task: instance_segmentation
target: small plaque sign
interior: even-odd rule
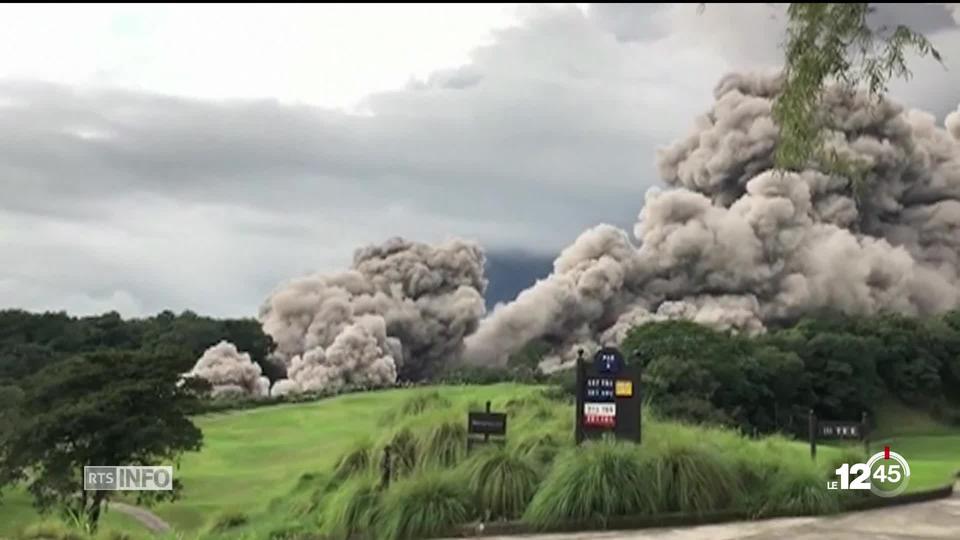
[[[500,435],[506,435],[506,413],[468,412],[468,433],[473,434]]]
[[[852,422],[820,421],[818,424],[818,434],[819,438],[828,439],[860,439],[862,428],[861,423]]]

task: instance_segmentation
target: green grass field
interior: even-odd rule
[[[206,415],[196,420],[204,433],[205,443],[202,452],[185,455],[175,473],[185,486],[181,500],[156,506],[151,509],[181,532],[194,532],[206,529],[221,516],[236,512],[251,515],[264,511],[269,503],[289,495],[303,473],[327,471],[362,437],[377,439],[378,434],[396,427],[381,424],[380,419],[392,411],[398,411],[416,390],[391,390],[353,394],[316,402],[275,406]],[[878,412],[878,421],[882,428],[875,433],[874,451],[888,444],[908,460],[912,470],[910,490],[941,486],[950,483],[952,474],[960,469],[960,431],[947,429],[900,407]],[[431,388],[451,400],[451,408],[462,409],[469,403],[481,406],[484,401],[491,400],[502,407],[507,399],[531,396],[541,390],[536,387],[508,384],[488,386],[452,386]],[[0,503],[0,537],[13,534],[27,524],[39,520],[25,492],[8,492]],[[141,526],[125,516],[110,511],[104,518],[104,529],[137,532]],[[838,449],[826,447],[820,453],[820,460],[835,459],[839,454]],[[654,424],[644,441],[655,439],[658,427]],[[805,443],[785,443],[795,445],[798,456],[806,449]],[[524,427],[511,425],[511,435],[516,435]],[[697,436],[696,428],[686,428],[689,438]],[[572,409],[569,423],[555,429],[572,429]]]
[[[274,406],[208,415],[198,418],[196,422],[204,434],[204,448],[199,452],[185,455],[174,474],[185,484],[181,500],[158,505],[151,509],[178,530],[197,531],[216,516],[233,511],[249,512],[262,507],[269,501],[290,491],[302,473],[327,469],[356,439],[378,431],[377,420],[388,411],[399,407],[412,391],[399,389],[352,394],[315,402]],[[510,383],[490,386],[462,386],[436,387],[439,391],[456,403],[481,402],[507,396],[522,396],[538,389]],[[10,491],[0,502],[0,534],[11,534],[26,524],[41,519],[32,508],[26,492]],[[125,530],[139,526],[114,512],[106,517],[105,525]]]

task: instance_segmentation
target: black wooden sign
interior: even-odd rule
[[[817,426],[818,439],[853,439],[858,440],[862,438],[862,426],[860,422],[824,421],[818,421]]]
[[[595,354],[592,362],[587,362],[583,357],[583,351],[580,349],[577,364],[576,440],[578,444],[584,440],[601,438],[606,434],[611,434],[618,438],[641,442],[641,412],[640,371],[639,366],[627,364],[621,352],[614,347],[604,347]]]
[[[471,434],[496,435],[502,436],[506,434],[507,422],[506,413],[469,412],[468,415],[468,432]]]
[[[472,450],[475,445],[491,443],[504,444],[507,430],[507,415],[504,413],[499,413],[491,412],[491,402],[487,401],[485,407],[485,412],[468,412],[468,425],[467,450]],[[482,435],[482,438],[475,437]],[[495,438],[491,439],[492,434]]]
[[[860,421],[839,421],[819,420],[812,409],[809,412],[808,429],[811,457],[815,458],[818,439],[831,440],[859,440],[863,442],[865,452],[869,453],[869,447],[867,413],[863,411]]]

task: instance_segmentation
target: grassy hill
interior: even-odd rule
[[[760,505],[779,489],[784,501],[800,500],[800,504],[821,504],[818,498],[826,472],[852,448],[822,447],[816,464],[810,464],[807,445],[773,436],[756,442],[731,432],[665,422],[645,416],[643,454],[626,456],[630,451],[615,446],[592,455],[572,453],[573,406],[544,399],[541,388],[510,384],[486,386],[442,386],[425,389],[390,390],[353,394],[316,402],[274,406],[202,416],[196,420],[206,436],[203,451],[185,456],[175,475],[186,485],[181,500],[151,509],[181,532],[206,536],[261,538],[296,521],[319,527],[318,514],[330,522],[330,509],[343,502],[349,489],[359,489],[374,478],[382,447],[405,431],[412,434],[421,450],[429,447],[432,454],[451,454],[450,475],[463,473],[463,484],[471,473],[467,457],[442,445],[448,440],[460,441],[468,409],[480,409],[486,400],[493,401],[494,410],[510,412],[509,447],[531,462],[539,484],[578,490],[576,461],[594,463],[601,468],[613,463],[656,463],[688,455],[690,462],[668,462],[671,471],[688,465],[704,482],[689,485],[686,492],[657,501],[637,501],[658,508],[711,508],[725,505],[724,481],[733,479],[772,483],[771,470],[789,478],[782,484],[737,491],[738,504]],[[960,434],[928,421],[924,424],[905,409],[894,407],[878,412],[879,430],[873,446],[889,444],[910,461],[913,472],[911,490],[948,484],[951,474],[960,467]],[[24,493],[11,492],[0,503],[0,536],[13,535],[27,523],[39,520]],[[350,477],[331,484],[331,474],[342,456],[366,456]],[[140,525],[112,511],[105,516],[104,531],[118,530],[141,535]],[[550,514],[560,502],[538,493],[529,512],[531,519]],[[425,467],[422,475],[442,490],[451,483],[444,467]],[[402,501],[387,495],[383,512],[403,513]],[[396,490],[411,490],[410,498],[421,488],[414,480],[402,480]],[[438,426],[451,432],[447,440]]]

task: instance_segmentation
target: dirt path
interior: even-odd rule
[[[171,526],[160,517],[146,509],[120,502],[111,502],[107,505],[109,509],[129,516],[135,519],[152,532],[157,533],[163,533],[171,530]]]
[[[769,540],[858,540],[862,539],[881,540],[935,540],[960,538],[960,484],[958,484],[952,497],[933,501],[826,517],[788,518],[680,528],[669,528],[616,532],[535,535],[506,537],[486,537],[490,540],[515,540],[523,538],[533,540]]]

